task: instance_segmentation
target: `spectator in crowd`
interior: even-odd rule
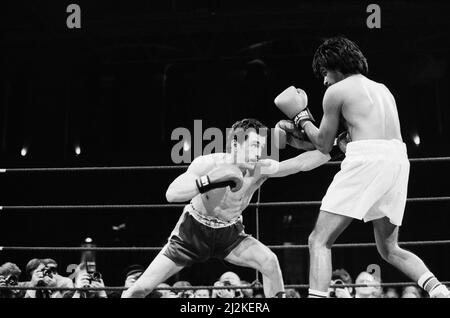
[[[253,288],[246,288],[241,290],[243,294],[243,298],[253,298],[254,296],[254,292]],[[248,282],[243,280],[241,280],[241,285],[244,286],[250,286],[252,285]]]
[[[364,271],[360,273],[356,279],[356,284],[366,284],[369,286],[365,287],[355,287],[355,298],[373,298],[377,297],[378,290],[377,292],[378,286],[377,288],[378,283],[374,277],[374,276],[367,272]]]
[[[265,298],[265,296],[262,290],[257,290],[259,291],[255,291],[253,299],[254,298]]]
[[[54,269],[46,267],[45,263],[40,259],[34,258],[29,261],[26,266],[26,271],[27,275],[30,280],[23,285],[29,287],[56,287],[57,282],[53,272]],[[61,297],[61,293],[55,293],[50,290],[30,290],[32,289],[26,291],[25,298],[54,298]]]
[[[86,264],[84,262],[79,265],[75,271],[75,275],[74,279],[76,288],[104,288],[105,286],[101,275],[99,272],[89,273],[86,268]],[[107,294],[105,290],[83,291],[78,290],[73,293],[72,298],[108,298]]]
[[[239,276],[235,273],[231,271],[226,271],[228,272],[223,273],[220,278],[219,281],[224,282],[228,282],[232,285],[234,286],[238,286],[241,285],[241,280]]]
[[[211,298],[234,298],[235,294],[234,290],[232,289],[213,289],[212,292]],[[216,287],[224,287],[225,285],[219,280],[214,283],[215,288]]]
[[[0,287],[13,286],[21,286],[25,284],[19,282],[19,278],[21,274],[21,270],[15,263],[7,262],[0,266]],[[0,290],[0,298],[24,298],[25,290],[18,290],[10,289],[8,290]]]
[[[47,259],[42,259],[41,261],[45,266],[50,273],[52,273],[53,276],[55,280],[55,287],[60,288],[73,288],[74,286],[73,281],[68,277],[63,276],[59,274],[58,269],[58,264],[55,260],[50,258],[45,258]],[[66,293],[70,293],[70,290],[65,291],[59,290],[58,291],[54,291],[51,296],[53,298],[64,298],[64,297]]]
[[[377,278],[377,276],[372,275],[374,278],[374,291],[373,298],[383,298],[383,288],[381,286],[381,282],[382,284],[381,278]]]
[[[194,291],[193,289],[189,289],[189,287],[192,287],[191,283],[187,281],[178,281],[174,283],[172,287],[179,288],[186,287],[186,289],[176,290],[175,291],[176,295],[177,293],[178,298],[194,298]]]
[[[402,294],[401,298],[422,298],[421,292],[417,286],[405,286],[402,291]]]
[[[239,276],[233,272],[229,271],[222,274],[219,280],[214,283],[214,286],[220,287],[231,286],[241,286],[241,281]],[[243,298],[244,296],[243,292],[239,289],[235,289],[229,288],[231,289],[214,289],[212,293],[212,298]]]
[[[125,288],[130,288],[140,276],[141,276],[145,269],[142,265],[137,264],[133,264],[133,265],[128,266],[124,271],[125,280],[124,285]],[[122,293],[126,291],[124,289],[124,291]]]
[[[163,290],[158,290],[161,294],[161,298],[178,298],[178,294],[170,290],[166,289]],[[169,284],[165,283],[159,283],[161,284],[157,285],[157,288],[167,288],[171,287]]]
[[[210,291],[207,289],[198,289],[196,290],[195,290],[194,294],[194,298],[210,298]]]
[[[300,293],[296,290],[292,288],[287,288],[285,292],[286,292],[286,298],[301,298]]]
[[[221,279],[218,280],[222,282],[224,286],[230,285],[231,286],[242,286],[242,283],[240,277],[235,273],[231,271],[226,271],[228,272],[223,273],[220,278]],[[242,298],[244,297],[243,293],[241,289],[233,289],[234,293],[234,297],[232,298]]]
[[[341,285],[345,284],[345,285],[354,283],[349,273],[344,269],[338,269],[334,271],[333,270],[331,285]],[[337,287],[333,288],[330,287],[329,292],[329,297],[332,298],[352,298],[353,291],[354,291],[352,287],[336,288]]]
[[[384,294],[384,298],[399,298],[399,295],[397,289],[392,287],[388,287],[390,288],[387,288]]]

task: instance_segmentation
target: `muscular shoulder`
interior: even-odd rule
[[[212,169],[219,164],[225,162],[227,157],[225,156],[228,154],[222,153],[214,153],[212,154],[204,155],[196,157],[190,165],[189,169],[192,170],[192,169],[199,170],[197,169],[206,170],[210,170]]]
[[[327,88],[323,98],[323,103],[324,109],[329,109],[327,110],[333,109],[334,111],[334,109],[338,110],[341,106],[344,103],[346,94],[346,88],[339,82]]]
[[[384,91],[382,93],[384,94],[394,101],[395,101],[395,99],[392,93],[386,85],[382,83],[377,83],[379,86],[380,90]]]
[[[214,154],[210,154],[203,156],[207,159],[204,160],[208,160],[212,162],[217,165],[218,164],[225,163],[230,161],[230,154],[226,153],[212,153]]]

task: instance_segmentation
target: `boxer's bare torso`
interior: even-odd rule
[[[359,74],[348,77],[334,84],[328,88],[336,91],[336,93],[342,97],[341,112],[351,137],[352,141],[371,139],[384,139],[388,140],[395,139],[402,141],[399,119],[395,101],[393,96],[385,85],[373,81],[362,75]]]
[[[211,190],[206,193],[196,195],[191,201],[192,204],[196,211],[203,215],[217,218],[223,221],[228,222],[239,217],[248,205],[255,191],[259,188],[266,178],[259,173],[257,168],[254,170],[243,170],[243,176],[244,182],[242,188],[236,192],[232,192],[229,187],[215,189]],[[230,163],[232,159],[230,154],[221,153],[210,155],[208,159],[214,161],[214,168],[222,163]]]

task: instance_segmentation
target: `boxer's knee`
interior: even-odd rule
[[[269,252],[264,258],[262,262],[261,261],[261,266],[260,271],[265,275],[271,276],[272,275],[277,274],[280,270],[279,262],[277,257],[275,253],[271,252]]]
[[[309,235],[308,240],[308,244],[310,251],[319,250],[317,249],[331,248],[331,247],[333,243],[330,236],[326,233],[315,230]]]
[[[378,244],[377,247],[378,251],[380,255],[386,262],[391,263],[395,262],[403,253],[403,250],[395,243],[391,243],[393,244]]]

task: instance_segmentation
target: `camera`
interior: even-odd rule
[[[334,281],[334,285],[344,285],[345,283],[340,279],[338,279]]]
[[[86,261],[86,270],[89,275],[89,282],[91,285],[92,281],[100,282],[100,281],[102,278],[102,276],[100,272],[97,272],[96,267],[96,263],[91,261]]]
[[[234,298],[243,298],[243,294],[241,290],[239,289],[227,289],[229,292],[234,293]],[[232,286],[234,285],[230,282],[226,280],[224,281],[223,282],[223,286]]]
[[[178,293],[178,298],[192,298],[193,294],[192,295],[192,291],[188,290],[184,290],[186,291],[182,291]]]
[[[4,280],[4,286],[17,286],[18,284],[18,278],[16,275],[12,274],[8,275],[10,276],[6,276],[0,275]],[[8,290],[0,290],[0,298],[18,298],[17,294],[21,292],[19,291],[10,289]]]
[[[101,273],[97,272],[93,272],[95,273],[91,273],[90,276],[89,283],[92,283],[92,281],[100,282],[102,278],[102,277]]]
[[[18,279],[15,275],[11,275],[5,278],[5,284],[8,286],[17,286],[18,284]]]
[[[232,286],[232,285],[229,281],[225,280],[224,282],[223,280],[223,286]]]
[[[52,267],[46,266],[41,270],[42,272],[44,277],[47,276],[51,278],[53,278],[54,272],[55,274],[55,269]]]
[[[345,284],[341,279],[337,279],[333,281],[332,280],[332,285],[343,285]],[[330,292],[329,297],[332,298],[336,298],[335,289],[340,287],[334,287]]]

